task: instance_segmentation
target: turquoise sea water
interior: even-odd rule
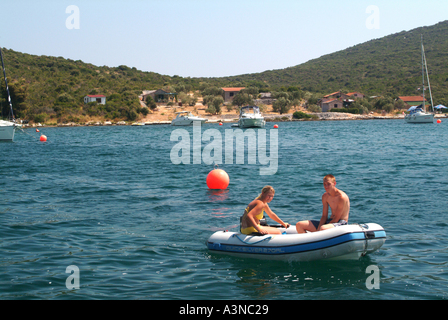
[[[15,143],[1,143],[0,216],[0,299],[186,299],[193,300],[226,299],[237,300],[268,299],[280,300],[299,299],[446,299],[448,295],[448,173],[448,121],[431,125],[410,125],[401,120],[371,120],[363,121],[279,122],[278,137],[278,170],[275,175],[259,176],[260,164],[220,164],[230,177],[230,186],[223,192],[209,191],[205,182],[207,174],[214,166],[205,164],[175,165],[170,161],[170,150],[177,143],[170,141],[172,126],[44,128],[40,131],[49,137],[46,143],[39,142],[32,128],[25,134],[17,131]],[[350,223],[374,222],[381,224],[387,232],[387,240],[381,250],[357,261],[274,262],[243,259],[212,254],[206,249],[205,241],[216,230],[236,230],[240,216],[248,202],[257,196],[264,185],[272,185],[277,191],[270,206],[284,221],[294,224],[300,220],[321,217],[322,177],[329,173],[337,177],[337,186],[348,194],[351,200]],[[366,269],[373,265],[380,269],[380,289],[368,289]],[[79,289],[66,289],[67,267],[75,265],[79,270]],[[201,130],[216,129],[224,133],[231,125],[204,124]],[[275,123],[268,123],[268,133]]]

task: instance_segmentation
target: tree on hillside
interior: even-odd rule
[[[273,108],[274,112],[278,112],[281,114],[286,113],[290,110],[291,106],[291,101],[287,99],[284,97],[279,97],[273,104]]]
[[[224,100],[222,96],[206,96],[211,98],[207,99],[206,99],[208,107],[205,112],[209,112],[211,114],[220,114],[221,112],[222,105],[224,102]]]
[[[244,105],[252,105],[254,104],[253,100],[252,95],[244,92],[239,91],[235,96],[232,102],[233,105],[236,106],[240,106],[240,107]]]
[[[154,100],[151,96],[147,95],[149,96],[146,96],[145,102],[148,108],[151,108],[149,109],[153,110],[157,108],[157,106]]]

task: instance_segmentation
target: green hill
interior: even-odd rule
[[[151,72],[142,72],[126,66],[120,66],[115,68],[101,67],[60,57],[40,56],[25,54],[2,48],[15,115],[26,119],[43,121],[51,118],[60,121],[78,121],[84,117],[97,117],[109,119],[123,119],[134,120],[138,118],[141,109],[138,97],[144,90],[180,83],[188,83],[198,81],[184,78],[166,76]],[[94,104],[84,105],[83,98],[89,94],[103,94],[108,98],[105,106]],[[1,103],[2,107],[2,116],[6,116],[8,112],[5,85],[2,77]]]
[[[340,90],[347,91],[359,91],[367,95],[419,95],[417,88],[421,86],[421,54],[420,37],[423,36],[431,83],[435,103],[448,104],[448,20],[432,26],[419,28],[409,31],[405,31],[370,41],[312,60],[300,65],[280,70],[272,70],[259,73],[217,78],[185,78],[177,76],[172,77],[151,72],[144,72],[125,66],[120,66],[115,68],[101,67],[60,57],[36,56],[3,49],[4,58],[16,115],[29,120],[78,121],[88,117],[99,117],[107,119],[122,119],[135,120],[140,116],[141,109],[138,98],[143,90],[166,88],[179,91],[183,88],[190,90],[197,90],[205,85],[224,86],[258,86],[262,91],[277,90],[282,87],[299,86],[302,90],[316,93],[330,93]],[[84,105],[83,99],[86,94],[105,94],[108,102],[105,106],[93,104]],[[3,79],[1,94],[2,117],[8,113]]]
[[[347,91],[359,91],[369,95],[415,95],[419,94],[416,89],[421,86],[421,35],[423,35],[424,44],[432,90],[436,100],[448,98],[448,20],[432,26],[419,28],[409,31],[405,31],[370,41],[312,60],[300,65],[280,70],[265,71],[261,73],[225,78],[227,80],[245,82],[263,82],[270,86],[285,86],[296,85],[307,91],[313,92],[330,93],[340,90]],[[216,79],[217,82],[224,79]]]

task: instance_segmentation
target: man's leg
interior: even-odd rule
[[[307,231],[313,232],[317,231],[316,228],[312,222],[313,221],[307,220],[303,221],[301,221],[296,224],[296,229],[298,233],[304,233]]]

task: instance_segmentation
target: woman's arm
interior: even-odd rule
[[[268,205],[269,204],[266,204],[264,210],[265,208],[265,211],[268,215],[270,218],[279,223],[284,227],[287,228],[289,224],[288,223],[284,223],[270,208]]]

